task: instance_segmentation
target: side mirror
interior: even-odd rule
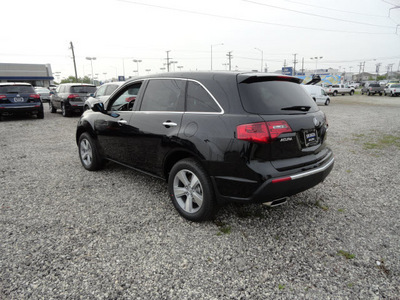
[[[104,103],[100,102],[95,102],[97,103],[93,104],[92,109],[93,111],[98,112],[104,113],[106,112],[105,110]]]

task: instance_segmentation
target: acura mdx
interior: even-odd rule
[[[185,73],[168,73],[138,78],[126,82],[113,93],[105,103],[97,103],[82,115],[77,125],[76,138],[81,162],[84,168],[91,171],[101,169],[106,161],[112,161],[134,169],[166,180],[171,200],[180,214],[187,219],[197,221],[209,219],[214,215],[219,204],[229,201],[245,203],[280,203],[289,196],[306,190],[322,182],[333,168],[334,160],[333,153],[326,143],[328,125],[326,117],[313,100],[298,84],[302,81],[295,77],[257,73],[223,72],[189,72]]]

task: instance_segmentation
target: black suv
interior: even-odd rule
[[[43,119],[44,117],[43,105],[39,94],[36,93],[32,85],[28,83],[6,82],[8,83],[0,83],[0,121],[2,116],[7,116],[19,114],[23,114],[36,115],[38,119]]]
[[[326,140],[328,125],[325,115],[299,84],[301,80],[293,77],[272,75],[260,73],[219,72],[195,72],[191,73],[168,73],[138,78],[127,82],[114,92],[106,102],[95,104],[91,110],[86,111],[78,122],[76,139],[82,164],[88,171],[102,168],[106,159],[167,180],[169,191],[173,204],[181,215],[190,220],[199,221],[211,218],[218,204],[226,201],[245,202],[264,202],[281,203],[287,197],[308,189],[323,181],[333,168],[334,158],[332,152],[326,145]]]
[[[73,112],[82,114],[84,107],[84,103],[88,97],[96,92],[96,86],[94,85],[79,83],[69,83],[65,84],[61,84],[57,87],[56,91],[50,93],[49,109],[51,113],[56,113],[57,109],[61,109],[63,117],[69,117]]]

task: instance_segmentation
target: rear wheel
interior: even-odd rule
[[[85,132],[80,136],[79,141],[79,156],[82,164],[84,168],[90,171],[94,171],[100,169],[104,166],[104,161],[99,152],[98,147],[95,141],[89,134]]]
[[[333,94],[333,96],[336,96],[337,95],[337,91],[334,91]]]
[[[350,96],[354,95],[354,90],[351,90],[349,94],[350,94]]]
[[[368,96],[372,95],[371,94],[368,90],[367,95]]]
[[[37,118],[40,119],[44,119],[44,114],[43,107],[37,114]]]
[[[69,113],[65,107],[65,104],[63,103],[61,104],[62,116],[65,117],[69,117],[70,114]]]
[[[211,180],[210,178],[202,166],[195,160],[190,158],[188,159],[184,159],[176,163],[171,170],[168,182],[169,193],[174,206],[183,217],[192,221],[204,221],[212,218],[215,213],[216,208],[216,204],[214,192]]]

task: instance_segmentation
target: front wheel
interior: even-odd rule
[[[333,94],[333,96],[336,96],[337,95],[337,91],[334,91]]]
[[[211,219],[215,213],[216,208],[216,204],[214,192],[211,180],[206,172],[199,162],[191,158],[184,159],[176,163],[169,174],[168,187],[171,199],[178,212],[185,218],[191,221],[203,221]]]
[[[330,103],[330,99],[329,98],[325,101],[325,105],[328,106]]]
[[[354,90],[351,90],[350,92],[350,96],[353,96],[354,94]]]
[[[80,136],[78,145],[79,149],[79,155],[81,162],[83,166],[86,170],[93,171],[101,169],[104,165],[104,161],[100,154],[97,146],[95,141],[89,134],[85,132]]]

